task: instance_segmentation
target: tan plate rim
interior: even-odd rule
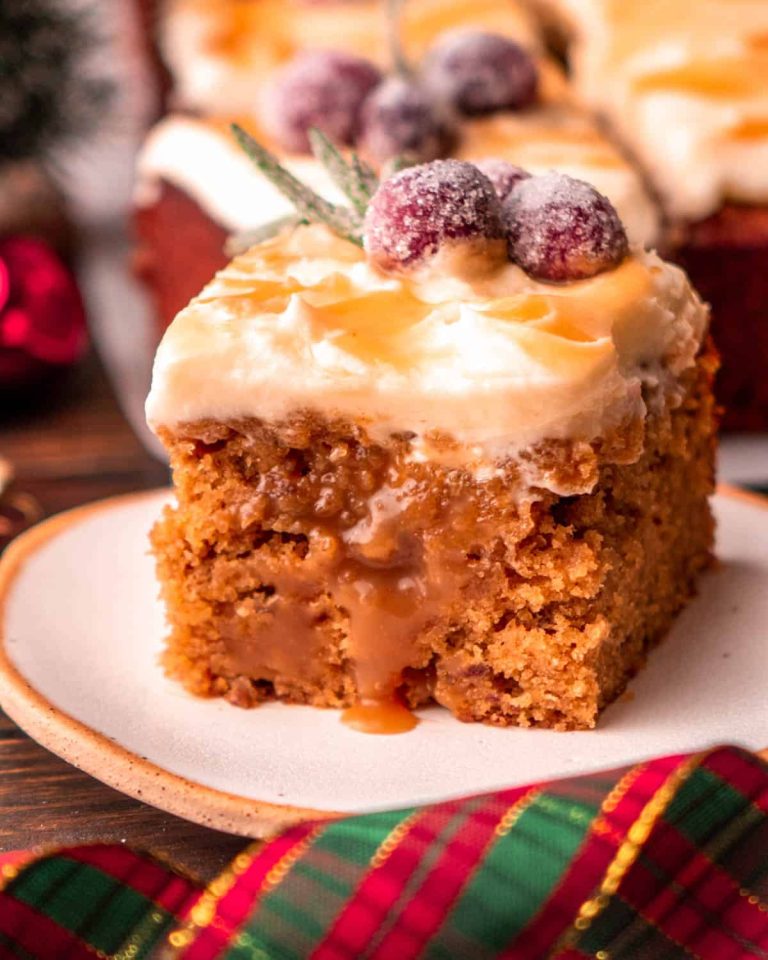
[[[0,559],[0,706],[16,724],[38,743],[78,768],[122,793],[172,814],[210,828],[254,838],[263,838],[307,819],[328,819],[345,815],[341,813],[252,800],[204,786],[172,773],[135,754],[56,707],[26,681],[10,660],[5,647],[5,607],[15,579],[27,559],[54,537],[97,512],[158,496],[163,489],[112,497],[58,514],[34,526],[13,541]],[[721,483],[716,490],[720,495],[744,501],[763,509],[768,509],[768,497]]]
[[[0,706],[17,725],[39,744],[88,774],[124,794],[203,826],[248,837],[263,838],[307,819],[329,819],[343,814],[287,805],[279,805],[245,798],[198,784],[144,759],[56,707],[25,679],[10,660],[5,645],[5,607],[14,582],[26,561],[52,538],[98,512],[159,496],[162,487],[150,491],[112,497],[58,514],[34,526],[13,541],[0,559]]]

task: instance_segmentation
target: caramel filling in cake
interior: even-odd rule
[[[325,635],[316,628],[324,615],[317,604],[344,612],[346,621],[345,651],[357,696],[362,702],[391,702],[407,668],[420,669],[428,658],[422,639],[431,626],[459,611],[472,589],[477,563],[498,536],[500,515],[517,512],[509,489],[520,489],[509,470],[503,478],[478,485],[464,477],[411,464],[406,441],[387,452],[370,447],[361,466],[361,446],[338,439],[328,452],[327,472],[316,477],[314,468],[303,483],[300,503],[283,511],[279,524],[303,533],[279,532],[283,560],[272,561],[267,549],[261,574],[266,585],[258,597],[236,602],[224,612],[229,624],[222,630],[227,674],[249,676],[291,675],[300,683],[311,683],[324,654]],[[269,505],[280,499],[276,487],[291,480],[281,468],[279,482],[273,487],[268,473],[262,485],[264,502]],[[288,469],[300,473],[307,467],[297,455]],[[268,512],[258,520],[272,529],[276,518]],[[568,483],[567,466],[563,461],[561,483]],[[327,434],[318,424],[309,428]]]

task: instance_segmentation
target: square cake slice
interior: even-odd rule
[[[527,179],[502,212],[487,178],[468,162],[437,161],[384,180],[367,209],[363,248],[320,225],[299,226],[253,248],[233,262],[175,319],[158,350],[147,417],[170,454],[176,497],[151,534],[170,629],[164,661],[167,671],[196,694],[222,696],[243,707],[271,698],[325,707],[438,702],[464,721],[569,729],[594,727],[600,710],[616,697],[694,592],[697,575],[711,559],[714,436],[712,382],[716,360],[707,338],[707,312],[680,269],[643,250],[627,248],[615,210],[588,185],[555,175]]]

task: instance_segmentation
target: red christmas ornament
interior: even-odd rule
[[[0,241],[0,387],[17,387],[36,380],[51,370],[72,365],[83,355],[88,341],[83,303],[73,275],[54,251],[42,240],[25,236],[10,236]]]

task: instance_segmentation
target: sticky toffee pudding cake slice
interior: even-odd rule
[[[708,500],[713,484],[713,353],[707,339],[707,312],[680,269],[630,244],[613,206],[592,187],[562,175],[506,177],[455,159],[409,167],[372,189],[365,213],[322,209],[307,191],[296,196],[309,223],[286,230],[235,259],[174,320],[158,350],[146,414],[171,457],[176,500],[160,518],[151,536],[169,627],[164,668],[190,690],[248,707],[270,699],[373,713],[399,702],[413,708],[436,700],[461,720],[567,729],[594,727],[601,709],[618,695],[694,592],[697,575],[709,563],[713,529]]]

